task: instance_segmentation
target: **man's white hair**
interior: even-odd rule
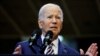
[[[45,9],[49,7],[54,7],[58,8],[59,12],[60,10],[61,15],[61,19],[63,22],[63,14],[62,10],[59,5],[51,3],[49,3],[44,5],[40,8],[38,16],[39,21],[40,20],[44,18]]]

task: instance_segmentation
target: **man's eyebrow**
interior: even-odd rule
[[[47,16],[54,16],[52,14],[48,14]]]

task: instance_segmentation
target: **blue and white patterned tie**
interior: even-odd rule
[[[53,47],[53,43],[52,43],[48,46],[47,50],[46,55],[53,55],[54,53],[54,51],[52,47]]]

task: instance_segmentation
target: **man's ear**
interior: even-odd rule
[[[43,22],[40,20],[38,20],[38,24],[40,29],[42,29]]]

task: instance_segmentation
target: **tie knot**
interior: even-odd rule
[[[47,45],[52,48],[52,46],[55,44],[51,43],[50,45]]]
[[[53,46],[54,44],[53,43],[49,44]]]

